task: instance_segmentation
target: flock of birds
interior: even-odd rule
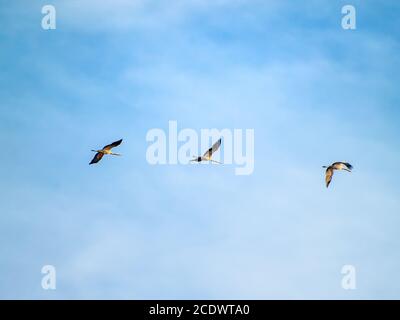
[[[350,172],[353,168],[352,164],[345,162],[336,162],[328,166],[323,166],[323,168],[326,168],[325,175],[325,180],[327,189],[330,184],[335,170],[342,170]],[[89,164],[93,164],[97,163],[102,159],[104,155],[108,155],[121,156],[121,154],[111,152],[113,148],[118,146],[122,143],[122,139],[119,140],[105,146],[99,150],[90,150],[96,153],[94,157]],[[201,156],[194,157],[194,159],[190,162],[200,162],[204,161],[213,162],[220,164],[222,163],[212,159],[212,155],[218,150],[222,142],[221,138],[216,142]]]

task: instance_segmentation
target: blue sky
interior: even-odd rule
[[[69,299],[202,299],[343,299],[400,298],[400,260],[398,227],[400,223],[400,190],[397,171],[400,160],[400,116],[398,87],[400,70],[399,1],[330,1],[192,0],[53,1],[16,1],[0,4],[0,141],[2,145],[0,195],[0,298]],[[233,166],[151,166],[146,161],[146,132],[153,128],[167,129],[169,120],[177,120],[179,128],[238,128],[255,130],[255,170],[251,176],[234,176]],[[118,150],[124,157],[103,160],[98,166],[88,166],[93,149],[120,138],[125,140]],[[323,165],[340,160],[350,161],[355,168],[352,174],[337,173],[329,189],[324,188]],[[41,27],[41,7],[52,3],[57,9],[57,30],[44,31]],[[357,12],[357,30],[346,31],[341,28],[341,7],[346,4],[355,5]],[[357,289],[349,292],[341,288],[341,267],[347,264],[355,265],[357,272]],[[57,290],[44,291],[41,287],[41,267],[47,264],[55,265],[57,272]]]

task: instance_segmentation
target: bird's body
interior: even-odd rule
[[[206,161],[218,163],[220,164],[220,162],[213,160],[212,161],[212,156],[219,148],[222,142],[222,141],[221,137],[218,141],[213,144],[213,146],[206,151],[203,156],[199,156],[194,158],[191,162],[199,162]]]
[[[344,162],[336,162],[329,166],[323,166],[323,168],[326,168],[326,173],[325,177],[326,187],[328,188],[331,182],[334,171],[335,170],[344,170],[350,172],[353,168],[353,167],[350,163]]]
[[[104,155],[111,155],[120,156],[120,154],[114,153],[112,152],[112,148],[116,147],[120,145],[122,141],[122,139],[119,140],[114,142],[110,144],[105,146],[100,150],[90,150],[97,153],[96,154],[89,164],[93,164],[97,163],[101,160]]]

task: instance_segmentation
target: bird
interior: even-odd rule
[[[120,139],[120,140],[114,142],[110,144],[105,146],[100,150],[91,150],[92,152],[96,152],[96,154],[89,164],[89,165],[94,164],[99,162],[105,154],[110,155],[121,156],[121,154],[113,153],[112,153],[111,149],[120,145],[123,140],[124,139]]]
[[[222,141],[221,137],[218,141],[213,144],[211,148],[210,148],[205,152],[203,156],[194,157],[194,159],[189,162],[198,162],[205,161],[214,162],[220,164],[222,163],[211,159],[212,155],[218,150],[222,142]]]
[[[350,163],[344,162],[336,162],[329,166],[323,166],[323,168],[326,168],[326,175],[325,179],[326,183],[326,187],[328,188],[333,176],[334,170],[344,170],[350,172],[353,168],[353,167]]]

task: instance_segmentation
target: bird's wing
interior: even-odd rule
[[[332,167],[336,170],[341,170],[345,169],[350,170],[353,168],[351,164],[344,162],[337,162],[332,165]]]
[[[115,147],[120,145],[123,140],[124,139],[120,139],[120,140],[114,142],[110,144],[103,147],[103,150],[109,150]]]
[[[330,183],[332,179],[333,173],[333,169],[330,167],[326,169],[326,175],[325,179],[326,183],[326,187],[328,188]]]
[[[213,146],[206,151],[203,156],[206,157],[210,158],[214,152],[215,153],[218,150],[221,144],[222,140],[221,137],[218,141],[213,144]]]
[[[342,163],[350,170],[354,169],[353,168],[353,167],[350,163],[344,162],[346,163]]]
[[[104,154],[99,152],[97,153],[96,153],[94,157],[89,164],[92,165],[90,164],[94,164],[100,161],[102,158]]]

